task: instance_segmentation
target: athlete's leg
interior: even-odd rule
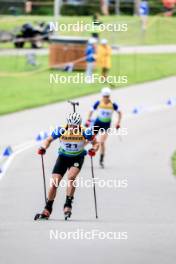
[[[107,81],[108,73],[109,73],[109,69],[107,68],[102,68],[102,74],[103,80],[104,78],[106,82]]]
[[[50,182],[50,187],[48,193],[48,198],[43,212],[41,213],[49,217],[52,212],[52,209],[53,205],[57,190],[57,186],[58,187],[60,182],[62,178],[62,175],[58,174],[52,174],[52,178]]]
[[[84,162],[84,157],[77,157],[71,161],[70,168],[68,172],[68,182],[66,194],[66,200],[64,206],[64,214],[71,213],[73,199],[75,191],[75,182],[76,178],[78,175],[81,169]]]
[[[66,193],[66,198],[64,206],[64,214],[70,213],[71,215],[72,204],[74,196],[75,188],[75,182],[76,178],[80,171],[80,169],[75,167],[71,167],[69,170],[68,175],[68,183]]]
[[[62,178],[62,175],[58,174],[52,174],[52,178],[50,182],[50,187],[48,193],[48,200],[54,200],[56,195],[57,190],[57,186],[58,187],[60,182]]]
[[[71,167],[68,172],[68,181],[67,190],[66,192],[67,196],[71,196],[72,197],[74,196],[75,188],[75,183],[74,185],[77,175],[79,174],[80,170],[80,169],[75,167]]]
[[[43,212],[42,211],[42,215],[46,215],[48,218],[52,212],[52,209],[53,205],[57,190],[57,186],[58,187],[61,180],[67,170],[67,163],[64,157],[60,156],[59,156],[55,164],[52,175],[52,178],[50,182],[50,186],[48,194],[48,198]]]
[[[104,165],[103,165],[105,153],[105,143],[107,139],[108,135],[106,132],[105,134],[99,135],[99,139],[98,139],[100,146],[100,164],[103,168]]]
[[[102,135],[99,135],[99,139],[98,140],[100,144],[100,154],[105,154],[105,143],[108,137],[108,134],[106,133]]]

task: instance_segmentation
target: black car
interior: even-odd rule
[[[30,42],[32,48],[41,48],[44,41],[48,41],[49,40],[49,36],[53,33],[50,29],[49,24],[43,23],[43,22],[36,26],[34,26],[29,23],[23,24],[19,30],[19,31],[15,36],[14,40],[13,40],[15,48],[23,48],[26,42]]]

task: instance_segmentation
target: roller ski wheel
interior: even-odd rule
[[[67,220],[71,217],[72,213],[71,210],[72,212],[72,207],[73,197],[69,196],[66,196],[66,201],[64,205],[64,212],[65,220]]]
[[[66,221],[71,217],[72,213],[71,211],[68,211],[64,213],[65,218],[65,222]]]

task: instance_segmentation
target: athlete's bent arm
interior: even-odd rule
[[[97,141],[95,137],[92,141],[91,139],[92,148],[88,150],[88,154],[90,157],[94,157],[95,156],[97,151],[98,151],[99,147],[99,143]]]
[[[88,112],[88,117],[86,122],[86,126],[89,127],[90,125],[91,119],[94,112],[95,111],[97,110],[98,106],[100,103],[100,101],[96,101],[92,107],[89,113]]]
[[[53,140],[54,140],[52,136],[50,136],[43,142],[42,146],[46,151],[47,147],[48,149],[50,145]]]
[[[92,109],[88,114],[88,118],[86,119],[91,120],[92,116],[94,111]]]
[[[92,142],[91,141],[92,145],[94,151],[97,152],[99,148],[99,144],[96,138],[94,138]]]
[[[88,127],[90,126],[91,119],[94,111],[92,109],[88,114],[88,116],[85,126]]]
[[[115,112],[117,113],[118,118],[117,122],[116,127],[119,128],[121,123],[122,117],[122,112],[120,111]]]

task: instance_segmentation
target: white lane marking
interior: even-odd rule
[[[2,170],[2,172],[0,174],[0,179],[1,181],[3,177],[7,171],[7,170],[9,167],[11,163],[16,156],[22,152],[24,152],[24,151],[29,149],[39,144],[37,143],[39,142],[32,141],[31,140],[29,145],[29,142],[27,142],[23,144],[21,144],[21,146],[23,146],[22,148],[18,149],[19,147],[20,145],[16,146],[16,147],[13,148],[16,149],[17,149],[14,153],[11,154],[1,168]]]
[[[15,156],[15,154],[12,154],[7,160],[1,168],[2,172],[0,172],[0,179],[1,181],[6,172],[11,163]]]
[[[1,180],[7,171],[14,158],[19,154],[35,146],[36,146],[42,142],[40,140],[39,142],[32,140],[25,142],[16,146],[13,148],[15,151],[16,152],[12,153],[6,161],[1,168],[2,168],[2,173],[0,170],[0,180]],[[175,107],[175,105],[164,105],[160,104],[162,105],[151,106],[150,108],[143,110],[137,114],[132,113],[126,114],[124,115],[124,119],[129,119],[137,117],[144,114],[148,114],[150,113],[162,111],[171,109]],[[2,157],[1,155],[0,157]]]
[[[30,140],[30,141],[25,142],[14,147],[13,146],[13,150],[15,150],[15,151],[19,149],[23,148],[29,145],[34,144],[34,140]]]

